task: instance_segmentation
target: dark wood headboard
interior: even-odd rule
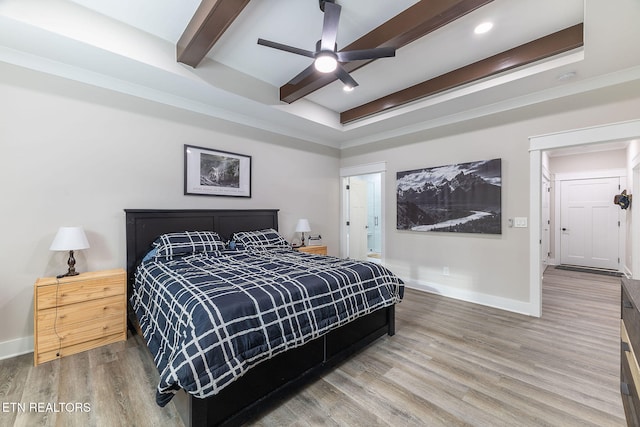
[[[126,217],[126,245],[127,291],[128,297],[130,297],[137,264],[151,248],[152,243],[160,234],[182,231],[215,231],[226,241],[232,233],[240,231],[251,231],[269,228],[278,229],[278,209],[262,210],[233,210],[229,209],[217,210],[151,210],[125,209]]]

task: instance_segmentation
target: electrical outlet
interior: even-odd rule
[[[443,275],[445,276],[449,276],[450,273],[449,268],[448,266],[444,266],[443,269]]]

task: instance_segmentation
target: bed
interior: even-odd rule
[[[158,391],[157,402],[164,405],[172,397],[186,426],[238,425],[252,418],[285,394],[289,393],[385,334],[393,335],[395,331],[394,318],[394,304],[372,304],[365,314],[341,319],[339,325],[309,334],[299,333],[296,345],[272,346],[276,350],[268,357],[256,356],[257,363],[252,363],[250,369],[244,369],[247,365],[234,365],[231,370],[241,372],[232,376],[232,380],[199,388],[200,398],[194,390],[173,392],[175,385],[167,384],[163,392]],[[282,248],[251,254],[240,251],[236,253],[222,252],[213,258],[199,254],[164,262],[141,262],[159,236],[187,231],[214,231],[225,241],[238,233],[259,230],[278,229],[278,210],[136,210],[126,209],[126,223],[128,295],[137,307],[138,313],[130,306],[129,317],[132,330],[141,331],[140,327],[145,328],[145,337],[154,335],[149,332],[149,315],[140,309],[140,287],[157,283],[168,274],[165,270],[169,264],[179,271],[208,268],[220,268],[219,263],[223,263],[223,272],[235,277],[234,269],[241,271],[255,270],[253,282],[269,276],[275,264],[279,280],[285,276],[297,283],[307,279],[300,277],[302,271],[311,271],[310,266],[317,264],[318,278],[330,264],[341,264],[348,261],[330,257],[321,257],[288,251]],[[157,348],[157,341],[148,340],[154,359],[164,351]],[[402,285],[398,278],[396,302],[402,297]],[[141,277],[154,271],[159,276],[147,279],[147,285]],[[176,370],[159,366],[162,386],[164,372]],[[137,285],[135,281],[138,266],[141,271]],[[355,266],[360,269],[368,266],[364,264]],[[190,359],[181,365],[193,363]],[[243,273],[242,281],[248,280]],[[218,280],[227,280],[226,276]]]

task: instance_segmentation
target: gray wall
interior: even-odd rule
[[[621,96],[619,101],[613,100],[606,102],[611,94],[604,92],[534,107],[486,118],[475,122],[387,141],[375,145],[376,149],[357,147],[343,151],[342,167],[386,161],[387,169],[385,187],[386,246],[384,254],[387,266],[404,278],[410,286],[453,297],[530,314],[529,261],[529,228],[508,228],[506,219],[518,216],[527,217],[529,210],[529,137],[555,132],[634,119],[634,113],[640,106],[640,98]],[[396,229],[396,172],[413,169],[488,159],[502,158],[502,236],[447,233],[400,231]],[[443,267],[448,267],[450,274],[444,275]],[[569,109],[570,104],[583,106]],[[625,167],[624,161],[617,167]]]
[[[125,266],[124,208],[280,208],[280,231],[291,239],[297,218],[306,217],[328,245],[331,254],[339,254],[339,168],[385,161],[388,169],[385,182],[386,264],[413,286],[450,296],[526,313],[529,300],[529,229],[507,228],[506,218],[529,215],[529,136],[633,119],[640,107],[637,86],[622,86],[459,124],[342,151],[242,127],[127,96],[0,63],[0,181],[3,207],[0,246],[0,357],[32,349],[33,284],[36,279],[65,271],[66,256],[48,249],[59,225],[84,225],[92,247],[76,256],[80,272]],[[503,160],[503,234],[499,236],[407,232],[395,230],[395,171],[495,158]],[[183,196],[183,144],[204,146],[253,156],[253,198],[247,199]],[[449,267],[450,276],[442,275],[444,266]]]
[[[278,208],[282,235],[293,238],[296,221],[302,217],[308,218],[315,233],[321,233],[332,254],[337,254],[339,243],[338,211],[339,207],[339,154],[337,150],[248,129],[149,102],[7,65],[0,64],[0,149],[0,176],[2,213],[0,247],[0,357],[32,350],[33,318],[33,284],[38,277],[52,276],[66,271],[67,254],[50,252],[49,247],[59,226],[79,225],[85,228],[91,248],[77,253],[77,269],[84,272],[125,266],[124,208]],[[183,144],[209,147],[253,156],[252,199],[183,195]]]

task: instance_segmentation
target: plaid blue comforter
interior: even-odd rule
[[[142,331],[160,374],[156,400],[160,406],[166,405],[179,387],[200,398],[214,395],[257,364],[291,348],[304,344],[358,317],[401,301],[403,290],[402,281],[383,267],[376,264],[303,253],[283,249],[263,251],[228,251],[214,257],[198,254],[171,260],[148,260],[138,267],[131,303],[137,315]]]

